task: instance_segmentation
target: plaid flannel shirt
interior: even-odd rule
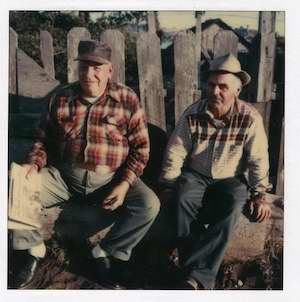
[[[221,120],[214,119],[208,108],[208,103],[206,99],[195,103],[188,107],[180,119],[176,127],[169,140],[164,160],[162,173],[159,179],[167,184],[173,184],[181,172],[182,167],[186,166],[206,176],[216,179],[222,179],[246,174],[251,191],[265,192],[270,186],[268,177],[269,167],[268,144],[261,116],[253,106],[241,100],[236,100],[229,113]]]
[[[78,82],[62,87],[49,101],[49,111],[45,120],[45,125],[40,132],[39,139],[33,146],[32,150],[28,157],[27,162],[36,164],[40,169],[50,162],[66,162],[74,164],[81,163],[97,166],[97,171],[102,174],[116,172],[120,167],[121,179],[132,185],[142,173],[149,157],[149,139],[145,115],[140,105],[137,95],[129,88],[123,85],[115,83],[109,83],[105,92],[101,98],[93,104],[86,101],[80,96],[80,86]]]

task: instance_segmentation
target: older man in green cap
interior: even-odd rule
[[[165,156],[162,173],[160,178],[163,184],[173,187],[173,197],[174,213],[178,243],[179,260],[182,271],[182,276],[179,288],[188,289],[203,289],[212,288],[231,235],[248,198],[253,209],[253,219],[260,222],[270,217],[271,211],[265,199],[265,194],[270,186],[268,176],[269,164],[268,145],[261,115],[249,104],[239,99],[241,89],[250,82],[250,76],[242,70],[239,62],[235,56],[229,54],[213,60],[210,64],[208,75],[207,99],[194,103],[186,109],[179,121],[169,141]]]
[[[94,260],[95,273],[98,281],[113,286],[119,281],[119,277],[131,255],[132,250],[148,231],[159,211],[160,205],[158,198],[140,179],[149,157],[149,139],[145,116],[137,95],[127,86],[112,82],[111,48],[107,45],[93,40],[79,42],[77,59],[79,63],[78,69],[79,81],[63,87],[50,97],[49,110],[40,138],[33,146],[32,150],[23,166],[27,171],[28,178],[33,173],[40,173],[42,178],[41,199],[42,205],[47,207],[68,201],[77,202],[90,207],[94,215],[99,216],[98,222],[103,221],[114,225],[103,240],[91,249],[90,255]],[[13,287],[19,288],[26,287],[33,277],[39,262],[45,255],[46,251],[40,230],[13,230],[13,260],[19,264],[13,273]],[[87,223],[91,222],[89,217],[82,217]]]

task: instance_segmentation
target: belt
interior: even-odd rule
[[[74,166],[72,167],[84,169],[86,170],[93,171],[95,172],[97,168],[98,166],[99,168],[99,166],[92,163],[75,163],[71,165]]]
[[[95,165],[97,164],[89,163],[73,163],[72,166],[74,168],[78,168],[83,169],[94,172],[98,174],[104,175],[109,174],[113,174],[114,172],[109,166]]]

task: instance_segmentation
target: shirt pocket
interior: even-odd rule
[[[113,116],[106,116],[101,119],[101,125],[99,126],[102,126],[105,134],[105,137],[111,142],[115,143],[119,143],[123,141],[126,134],[127,133],[125,119],[121,118],[117,118]]]
[[[59,128],[59,132],[60,136],[64,139],[67,139],[71,137],[76,133],[74,133],[76,126],[76,118],[77,117],[68,115],[69,116],[59,116],[57,117],[57,121]]]

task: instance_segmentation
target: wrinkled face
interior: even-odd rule
[[[230,73],[214,73],[209,76],[208,81],[208,101],[209,107],[212,112],[215,116],[215,117],[219,117],[227,113],[236,99],[240,93],[241,89],[241,80],[234,75]]]
[[[78,71],[79,73],[79,80],[84,96],[88,97],[101,96],[104,91],[107,85],[108,81],[112,76],[112,64],[99,64],[94,62],[86,61],[79,61]]]

